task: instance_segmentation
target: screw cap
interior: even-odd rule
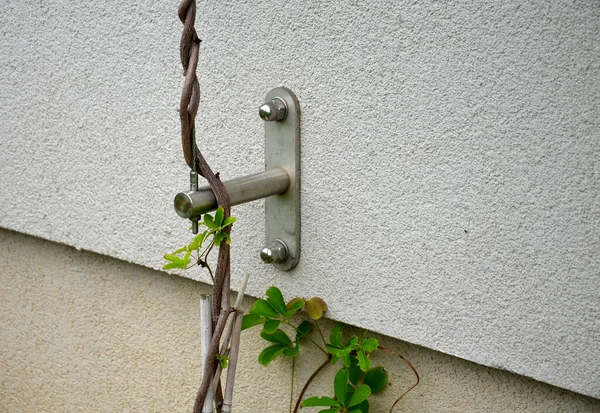
[[[280,240],[275,240],[267,247],[263,248],[260,254],[262,261],[268,264],[275,263],[281,263],[286,261],[288,257],[288,253],[287,246]]]
[[[287,113],[287,108],[286,104],[284,100],[280,98],[275,98],[270,101],[260,106],[259,111],[259,116],[265,121],[281,121],[286,119]]]

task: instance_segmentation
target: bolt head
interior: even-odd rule
[[[266,121],[270,120],[273,116],[273,111],[270,105],[268,104],[263,104],[259,109],[259,115],[262,119]]]
[[[275,98],[270,101],[260,106],[259,111],[259,115],[263,120],[268,121],[281,121],[286,119],[287,113],[287,107],[284,100],[280,98]]]
[[[262,261],[268,264],[275,263],[280,263],[285,262],[288,258],[288,252],[287,247],[283,241],[277,239],[272,242],[268,247],[263,248],[260,254]]]
[[[275,257],[273,252],[270,248],[266,247],[264,248],[263,248],[260,254],[262,261],[268,264],[272,263],[275,261]]]

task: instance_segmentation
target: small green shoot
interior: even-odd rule
[[[236,218],[232,217],[224,218],[224,210],[220,206],[215,212],[214,216],[210,214],[204,214],[202,221],[198,221],[200,226],[205,226],[207,229],[194,237],[191,243],[169,254],[165,254],[164,257],[167,262],[163,267],[164,270],[173,269],[182,269],[187,270],[195,265],[206,266],[207,257],[210,253],[213,246],[218,246],[224,241],[229,245],[231,241],[230,235],[226,229],[236,222]],[[194,259],[192,262],[192,253]]]
[[[214,355],[219,362],[222,369],[226,369],[228,365],[230,358],[226,356],[219,354]]]

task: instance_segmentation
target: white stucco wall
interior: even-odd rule
[[[595,1],[441,3],[373,0],[369,2],[201,2],[198,29],[203,40],[199,73],[203,91],[198,124],[200,146],[224,179],[259,171],[263,167],[262,125],[255,111],[269,88],[284,85],[297,92],[302,108],[302,258],[296,270],[282,274],[263,265],[256,254],[263,244],[263,210],[260,202],[234,208],[240,224],[234,229],[233,264],[234,286],[245,271],[253,274],[249,292],[258,296],[269,284],[281,285],[289,295],[321,295],[329,302],[333,318],[487,365],[506,369],[585,394],[600,398],[600,199],[600,4]],[[178,60],[179,26],[174,5],[156,1],[143,4],[84,1],[8,3],[1,8],[0,67],[0,226],[159,269],[163,253],[186,241],[188,225],[172,211],[173,194],[187,187],[187,171],[181,157],[177,108],[182,78]],[[190,277],[207,281],[205,274],[185,273]]]

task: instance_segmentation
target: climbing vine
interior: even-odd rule
[[[399,358],[410,367],[416,378],[416,383],[396,399],[390,409],[391,413],[398,402],[419,383],[419,376],[413,365],[402,356],[380,345],[376,338],[368,337],[366,331],[359,335],[344,336],[345,324],[337,323],[330,329],[327,340],[318,321],[327,310],[327,305],[323,299],[316,297],[310,299],[294,298],[286,303],[280,290],[274,286],[266,290],[266,297],[256,301],[243,319],[242,330],[262,325],[260,336],[270,344],[257,356],[259,363],[266,366],[279,357],[292,359],[292,387],[290,391],[290,413],[297,413],[300,407],[325,407],[319,413],[369,413],[369,396],[383,392],[388,382],[388,372],[381,366],[372,366],[371,355],[378,351],[385,351]],[[295,369],[295,361],[303,344],[316,346],[326,357],[306,382],[298,396],[294,405],[293,388]],[[339,367],[333,382],[333,396],[315,396],[303,399],[311,382],[328,364]],[[310,319],[304,319],[298,314],[303,308]],[[312,331],[318,332],[316,339],[311,336]]]
[[[184,25],[180,43],[180,57],[185,79],[180,100],[179,113],[181,125],[181,134],[184,159],[193,172],[205,178],[213,191],[225,223],[230,217],[230,199],[226,187],[221,181],[218,174],[213,172],[196,145],[195,120],[199,104],[200,88],[196,73],[198,63],[200,40],[195,30],[196,6],[196,0],[184,0],[179,4],[178,11],[179,18]],[[219,250],[215,274],[210,273],[213,278],[212,311],[213,317],[212,336],[203,372],[203,378],[195,400],[193,413],[200,413],[211,384],[213,376],[217,370],[217,357],[221,336],[231,313],[236,310],[231,306],[230,289],[230,250],[228,242],[223,243],[215,238],[214,244],[219,244]],[[223,396],[219,380],[215,395],[216,406],[222,405]],[[228,241],[232,225],[227,225],[219,232],[220,236]],[[171,261],[174,265],[179,265],[179,261]],[[184,254],[183,261],[187,259]]]

